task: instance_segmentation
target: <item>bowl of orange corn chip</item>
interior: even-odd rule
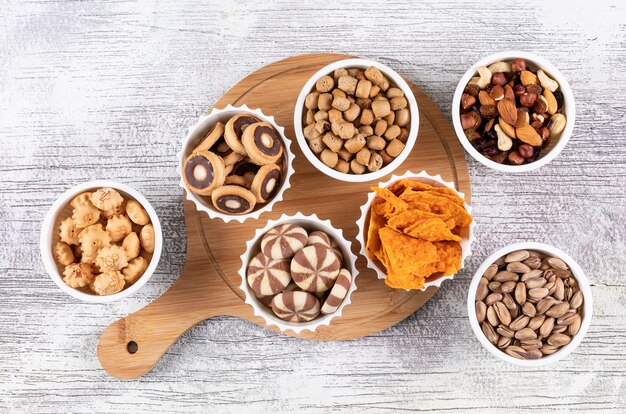
[[[424,290],[431,286],[440,287],[443,281],[452,279],[457,272],[462,269],[466,258],[471,255],[471,245],[474,239],[473,231],[474,223],[471,214],[471,208],[465,201],[464,194],[457,191],[453,183],[444,181],[439,175],[433,177],[424,171],[417,174],[410,171],[401,176],[393,175],[390,180],[372,187],[366,203],[362,206],[357,238],[361,245],[361,254],[366,257],[368,264],[389,287],[408,290]]]

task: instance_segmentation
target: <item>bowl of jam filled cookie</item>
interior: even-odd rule
[[[145,285],[157,267],[162,248],[162,233],[159,220],[155,211],[143,195],[127,185],[109,180],[98,180],[77,185],[61,195],[49,210],[43,223],[40,241],[41,253],[46,270],[55,283],[65,292],[83,301],[97,303],[111,302],[128,297]]]
[[[274,118],[266,115],[259,109],[251,109],[246,106],[236,107],[229,105],[222,109],[213,109],[208,115],[204,116],[190,129],[189,134],[185,137],[179,157],[180,186],[186,190],[187,199],[193,202],[198,210],[206,212],[210,218],[221,218],[224,222],[235,221],[242,222],[249,218],[257,218],[265,211],[271,211],[274,204],[282,199],[284,191],[291,186],[289,182],[292,172],[293,155],[290,149],[291,141],[285,137],[284,128],[276,124]]]

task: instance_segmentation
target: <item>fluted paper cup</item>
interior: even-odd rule
[[[329,220],[321,220],[315,214],[307,216],[299,212],[293,215],[284,214],[278,219],[268,221],[265,227],[257,230],[253,238],[247,242],[246,251],[241,257],[242,264],[239,273],[241,277],[241,283],[240,288],[245,292],[245,302],[252,307],[255,315],[262,317],[268,326],[276,326],[283,332],[291,329],[296,334],[306,330],[313,332],[320,326],[328,326],[334,318],[340,317],[344,308],[351,303],[351,293],[357,289],[355,281],[358,274],[356,267],[356,257],[352,252],[350,242],[345,239],[342,230],[335,228]],[[326,233],[337,243],[344,257],[342,268],[348,269],[352,276],[351,284],[347,294],[341,305],[334,313],[325,315],[321,314],[314,320],[307,322],[291,322],[280,319],[273,312],[271,308],[265,305],[257,298],[247,282],[247,267],[251,259],[260,252],[261,238],[271,229],[282,224],[295,224],[304,228],[309,234],[314,231],[322,231]]]
[[[290,178],[294,172],[293,165],[294,156],[291,150],[291,140],[286,138],[284,128],[276,123],[274,117],[266,115],[259,109],[250,109],[245,105],[237,107],[228,104],[223,110],[215,108],[207,115],[202,116],[195,125],[190,128],[188,134],[182,141],[182,148],[178,155],[179,162],[177,168],[180,179],[179,186],[185,190],[186,198],[194,203],[197,210],[207,213],[210,218],[219,218],[225,222],[236,221],[241,223],[250,218],[257,219],[262,213],[271,211],[274,205],[283,199],[283,194],[290,186]],[[226,123],[231,117],[243,113],[250,114],[258,118],[262,121],[271,124],[278,133],[284,145],[284,157],[282,157],[283,169],[283,178],[278,191],[270,201],[264,204],[257,205],[254,210],[247,214],[239,215],[234,215],[223,213],[214,208],[209,196],[204,196],[196,194],[188,188],[184,181],[182,172],[185,159],[189,156],[194,149],[204,138],[213,125],[217,122]]]
[[[361,245],[360,253],[366,258],[368,267],[375,271],[379,279],[384,279],[387,277],[384,265],[377,260],[368,257],[366,250],[367,234],[369,228],[370,210],[371,205],[377,194],[373,191],[369,193],[367,201],[361,208],[361,216],[357,223],[359,228],[357,239]],[[451,189],[460,197],[465,200],[464,194],[456,190],[453,183],[443,180],[440,175],[433,176],[424,171],[416,174],[408,170],[405,174],[398,176],[393,174],[388,181],[378,183],[378,187],[385,188],[402,179],[409,179],[417,181],[437,187],[447,187]],[[471,244],[475,240],[474,231],[475,220],[459,235],[463,239],[459,242],[461,247],[462,253],[461,266],[459,270],[463,268],[466,259],[472,254],[471,249]],[[446,276],[440,275],[435,275],[426,279],[424,287],[418,290],[425,290],[431,286],[440,287],[444,280],[452,280],[455,275]],[[472,211],[472,207],[465,203],[463,208],[471,215]]]

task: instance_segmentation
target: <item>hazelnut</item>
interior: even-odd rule
[[[521,156],[527,159],[533,157],[534,153],[534,147],[528,144],[524,143],[518,148],[518,151]]]
[[[534,93],[538,95],[541,95],[543,91],[542,87],[538,85],[534,84],[531,84],[526,86],[526,91],[530,93]]]
[[[474,84],[470,85],[468,85],[464,90],[464,92],[470,95],[475,97],[478,96],[479,92],[480,92],[480,88],[478,85]]]
[[[501,86],[505,85],[508,81],[506,75],[501,72],[497,72],[492,75],[492,77],[491,81],[493,85],[497,85]]]
[[[481,124],[482,120],[481,116],[475,111],[470,112],[465,114],[461,114],[461,120],[462,128],[465,130],[469,129],[474,130]]]
[[[522,85],[515,85],[513,88],[515,95],[518,96],[524,95],[525,92],[526,94],[526,88]]]
[[[466,110],[471,108],[476,102],[476,98],[473,96],[469,94],[465,93],[463,93],[461,99],[461,104],[462,108]]]
[[[540,114],[545,114],[548,108],[548,103],[545,97],[543,96],[538,96],[536,101],[532,108],[535,113]]]
[[[515,59],[511,64],[511,69],[515,72],[520,72],[526,70],[526,63],[524,59],[518,58],[519,59]]]
[[[501,85],[497,85],[493,87],[489,93],[489,95],[494,101],[498,101],[503,99],[505,95],[504,94],[504,89]]]
[[[515,165],[519,165],[523,164],[525,159],[520,154],[518,151],[513,151],[508,154],[508,160],[511,164]]]
[[[521,95],[519,99],[521,105],[528,108],[532,107],[535,103],[538,95],[534,93],[529,93],[527,92],[522,95]]]

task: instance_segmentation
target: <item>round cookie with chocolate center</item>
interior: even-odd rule
[[[228,214],[239,215],[246,214],[252,211],[256,204],[256,199],[250,191],[242,187],[233,185],[225,185],[215,189],[211,195],[213,206],[219,211]]]
[[[229,147],[224,138],[220,138],[213,146],[211,149],[212,152],[223,158],[225,166],[231,165],[236,163],[245,157],[241,154],[235,152]]]
[[[260,166],[251,162],[249,158],[246,157],[235,165],[232,171],[232,175],[240,176],[244,177],[251,182],[253,181],[255,176],[259,170]]]
[[[319,315],[320,309],[320,303],[317,297],[311,293],[300,291],[282,292],[274,297],[271,305],[273,310],[277,317],[290,322],[307,322],[313,320]]]
[[[261,249],[265,255],[274,259],[285,259],[293,256],[297,252],[305,246],[308,236],[305,229],[294,224],[283,224],[269,230],[263,237],[261,241]]]
[[[251,184],[245,177],[241,176],[233,175],[229,175],[225,180],[224,185],[234,185],[242,187],[249,189]]]
[[[291,281],[291,277],[289,271],[289,262],[285,260],[276,260],[269,258],[260,252],[249,263],[247,269],[247,280],[250,287],[254,292],[262,296],[274,295],[284,290]]]
[[[295,283],[302,289],[306,291],[315,293],[325,291],[331,288],[339,275],[341,264],[332,249],[322,245],[317,244],[315,245],[307,246],[296,253],[291,262],[291,275]]]
[[[264,165],[277,162],[283,154],[283,146],[282,141],[277,132],[270,123],[263,122],[259,122],[249,126],[244,132],[242,138],[242,142],[249,157],[255,164]]]
[[[226,176],[224,164],[222,158],[211,152],[207,151],[195,151],[185,159],[182,173],[183,179],[188,188],[193,192],[202,195],[210,195],[215,188],[222,185]]]
[[[216,152],[212,149],[216,143],[223,136],[224,130],[224,123],[218,122],[213,125],[203,140],[195,149],[195,151],[211,151]]]
[[[246,150],[242,142],[242,135],[247,127],[260,121],[258,119],[250,114],[244,113],[236,115],[229,119],[225,126],[224,137],[227,144],[234,151],[240,154],[246,155]]]
[[[255,196],[258,203],[267,203],[274,195],[279,187],[282,176],[282,169],[276,164],[268,164],[260,168],[251,184],[251,191]]]

